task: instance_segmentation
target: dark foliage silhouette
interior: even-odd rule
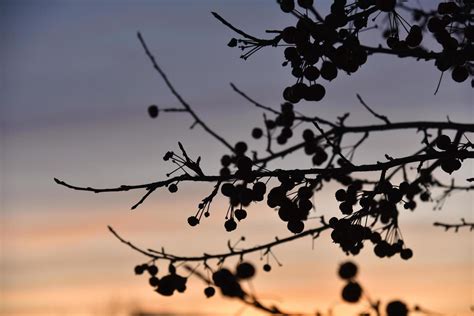
[[[305,237],[316,239],[324,232],[328,233],[335,244],[347,255],[355,255],[370,247],[376,256],[382,258],[397,256],[409,261],[416,253],[402,237],[398,219],[403,210],[415,211],[418,203],[429,202],[439,209],[453,191],[472,191],[472,177],[461,184],[445,183],[438,179],[441,173],[453,174],[461,168],[466,160],[474,158],[474,146],[467,134],[474,132],[474,125],[444,121],[415,121],[393,122],[386,116],[377,112],[357,94],[358,102],[380,123],[354,126],[347,124],[349,113],[342,114],[336,121],[300,114],[294,105],[302,101],[318,102],[325,98],[325,86],[340,76],[349,75],[368,65],[373,54],[384,54],[399,58],[410,58],[432,64],[441,72],[436,94],[447,71],[455,82],[463,83],[474,76],[474,49],[473,2],[469,0],[440,2],[436,9],[427,11],[397,0],[334,0],[329,13],[323,17],[311,0],[281,0],[276,2],[282,11],[295,16],[296,25],[268,31],[274,37],[263,39],[252,36],[213,12],[215,18],[239,36],[228,41],[228,46],[242,49],[241,58],[246,59],[265,47],[283,47],[283,66],[290,68],[296,82],[282,91],[284,101],[278,109],[262,105],[231,83],[232,90],[264,112],[263,127],[254,127],[248,134],[266,144],[265,152],[252,151],[244,140],[233,144],[209,127],[175,89],[149,49],[142,35],[138,32],[138,39],[152,65],[181,105],[178,109],[150,105],[147,112],[152,119],[160,119],[163,112],[181,112],[190,115],[194,121],[193,126],[200,126],[228,151],[220,159],[221,166],[218,174],[212,175],[201,170],[201,158],[190,155],[180,141],[179,149],[165,152],[163,159],[175,165],[175,169],[166,175],[168,179],[137,185],[122,185],[111,188],[80,187],[55,179],[57,183],[71,189],[98,193],[142,190],[145,194],[131,207],[136,210],[156,189],[165,188],[172,194],[180,194],[179,184],[184,182],[211,183],[215,186],[197,205],[197,211],[188,217],[187,223],[194,228],[211,215],[211,205],[215,198],[228,199],[228,209],[222,224],[225,231],[239,230],[240,221],[246,221],[250,204],[263,203],[270,207],[288,229],[290,236],[249,248],[237,248],[229,242],[227,252],[194,256],[180,256],[160,250],[142,249],[120,236],[113,228],[108,227],[117,239],[147,257],[148,261],[135,267],[135,274],[148,274],[150,286],[163,297],[186,291],[187,276],[177,270],[187,270],[207,284],[203,294],[210,299],[218,289],[223,296],[234,298],[269,313],[290,314],[275,306],[266,306],[241,286],[241,281],[255,277],[258,269],[244,257],[250,253],[261,252],[267,260],[262,271],[271,272],[273,262],[280,264],[272,251],[273,247]],[[398,157],[385,156],[385,160],[355,164],[353,159],[356,152],[373,133],[408,130],[421,135],[418,150],[410,155]],[[380,302],[370,300],[357,280],[358,268],[353,262],[346,262],[339,267],[338,275],[346,282],[340,296],[350,304],[366,298],[376,315],[403,316],[412,311],[426,311],[397,300],[387,302],[385,311],[381,309]],[[328,220],[315,211],[313,197],[330,182],[337,182],[341,186],[334,194],[340,209]],[[297,153],[305,154],[315,167],[308,169],[277,169],[269,167],[269,163]],[[380,29],[383,41],[377,46],[362,43],[361,32],[375,28]],[[433,223],[447,230],[473,229],[474,225],[462,219],[460,224]],[[240,258],[237,267],[231,271],[223,265],[228,257]],[[356,143],[349,146],[343,140],[351,134],[361,135]],[[167,262],[169,271],[158,271],[156,262]],[[307,126],[301,135],[296,135],[295,126]],[[188,266],[193,262],[200,262],[200,268]],[[212,276],[207,277],[200,269]]]

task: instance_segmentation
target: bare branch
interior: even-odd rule
[[[138,32],[137,36],[144,49],[146,54],[149,58],[152,63],[154,68],[160,75],[169,89],[172,93],[178,100],[186,110],[194,119],[196,123],[202,126],[205,131],[211,135],[230,150],[230,151],[234,152],[234,148],[222,137],[209,128],[197,115],[192,109],[190,105],[186,102],[176,90],[167,77],[167,76],[163,71],[158,65],[155,58],[151,53],[148,48],[140,32]]]
[[[387,124],[391,124],[391,123],[388,118],[384,115],[382,115],[378,114],[369,107],[364,101],[358,93],[357,96],[357,97],[360,102],[371,114],[385,122]]]
[[[452,229],[456,232],[458,232],[460,228],[467,227],[469,228],[469,231],[473,231],[474,229],[474,223],[466,222],[464,218],[462,218],[461,221],[461,223],[453,224],[442,223],[440,222],[435,222],[433,225],[435,226],[442,227],[447,231],[451,229]]]

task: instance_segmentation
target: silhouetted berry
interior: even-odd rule
[[[449,136],[445,135],[441,135],[437,137],[436,141],[436,145],[439,149],[443,150],[447,150],[449,149],[451,144],[451,140]]]
[[[148,273],[153,276],[155,276],[158,272],[158,270],[157,266],[153,264],[153,265],[147,267]]]
[[[331,217],[328,223],[331,228],[335,228],[338,222],[338,219],[335,217]]]
[[[240,221],[246,218],[247,217],[247,213],[246,210],[242,209],[237,209],[234,213],[235,217]]]
[[[234,186],[232,183],[224,183],[221,187],[221,193],[225,196],[230,197],[234,192],[235,187]]]
[[[413,25],[410,30],[406,38],[406,42],[409,47],[414,47],[419,46],[423,38],[421,28],[417,25]]]
[[[146,270],[147,266],[142,264],[143,265],[139,265],[135,266],[134,271],[135,274],[137,275],[141,275]]]
[[[340,211],[345,215],[351,215],[353,211],[352,204],[351,204],[347,202],[342,202],[339,206]]]
[[[237,166],[240,171],[246,172],[251,170],[252,166],[252,161],[249,157],[243,156],[237,159]]]
[[[266,184],[262,182],[256,182],[253,186],[253,188],[252,189],[255,194],[260,195],[264,195],[266,191]]]
[[[231,218],[226,221],[225,222],[224,226],[225,226],[226,231],[230,232],[236,229],[237,225],[237,224],[233,218]]]
[[[271,265],[267,264],[266,263],[263,267],[263,270],[267,272],[271,271]]]
[[[394,10],[396,4],[396,0],[376,0],[375,2],[378,10],[386,12],[389,12]]]
[[[242,279],[247,279],[251,278],[255,275],[255,271],[256,272],[254,267],[251,263],[245,262],[241,262],[243,263],[238,264],[236,270],[236,274],[237,278]]]
[[[307,9],[311,8],[313,4],[313,0],[299,0],[297,1],[299,6],[303,8]]]
[[[376,232],[372,232],[370,237],[370,241],[375,244],[379,243],[381,240],[382,239],[380,233]]]
[[[392,188],[388,191],[387,196],[388,200],[393,203],[397,203],[401,201],[403,196],[402,192],[398,189],[396,188]]]
[[[329,81],[331,81],[337,77],[337,68],[333,63],[326,61],[322,64],[320,72],[321,76],[321,77]]]
[[[280,7],[283,12],[288,13],[292,11],[295,7],[294,0],[280,0]]]
[[[204,293],[207,298],[209,298],[215,295],[215,291],[214,287],[209,286],[204,289]]]
[[[313,193],[311,189],[311,188],[303,186],[298,189],[298,197],[301,199],[310,199],[312,197]]]
[[[463,82],[468,78],[469,74],[467,68],[463,66],[456,66],[455,68],[454,66],[452,73],[451,72],[452,78],[453,80],[457,82]]]
[[[159,279],[157,277],[153,276],[149,279],[149,284],[153,287],[155,287],[159,285]]]
[[[403,249],[400,253],[400,257],[405,260],[407,260],[411,258],[412,258],[413,254],[413,251],[411,249],[407,248]]]
[[[262,129],[258,128],[254,128],[252,131],[252,137],[256,139],[260,139],[263,135],[263,133]]]
[[[308,142],[314,139],[314,133],[309,129],[305,129],[302,134],[303,139],[307,142]]]
[[[355,277],[357,273],[357,266],[352,262],[348,261],[340,265],[338,272],[340,278],[348,280],[351,279]]]
[[[358,302],[362,294],[362,289],[358,283],[356,282],[351,281],[346,284],[342,291],[342,298],[346,301],[352,303]]]
[[[443,159],[441,162],[441,166],[442,170],[449,174],[450,174],[455,171],[460,169],[461,166],[461,162],[457,159],[451,158],[447,158],[449,159]]]
[[[157,106],[155,105],[150,105],[148,108],[148,113],[151,118],[155,118],[158,117],[159,113],[159,110]]]
[[[178,188],[176,184],[170,184],[168,187],[169,192],[174,193],[178,191]]]
[[[323,99],[325,95],[325,89],[322,85],[318,84],[316,84],[309,86],[309,88],[307,89],[306,98],[304,98],[308,101],[319,101]]]
[[[247,151],[248,147],[246,143],[244,142],[238,142],[235,146],[235,152],[240,155],[242,155]]]
[[[408,314],[408,309],[405,303],[402,302],[397,300],[398,301],[392,301],[387,304],[386,309],[387,316],[407,316]]]
[[[198,218],[194,216],[189,216],[191,217],[188,217],[187,221],[189,225],[194,227],[195,226],[199,224],[199,220]]]
[[[421,194],[420,195],[420,200],[425,202],[429,201],[430,197],[430,193],[427,191],[426,191]]]
[[[304,229],[304,223],[303,221],[293,220],[289,220],[287,226],[288,230],[295,234],[301,233]]]
[[[313,81],[317,79],[320,75],[320,71],[314,66],[308,66],[310,67],[306,67],[303,73],[305,78],[310,81]]]
[[[346,200],[346,191],[344,189],[340,189],[336,191],[335,196],[337,201],[342,202]]]

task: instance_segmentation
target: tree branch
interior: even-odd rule
[[[167,77],[167,76],[159,66],[156,61],[155,57],[151,53],[148,48],[146,43],[143,38],[140,32],[137,32],[137,36],[146,54],[152,63],[154,68],[160,75],[169,89],[172,93],[178,100],[186,110],[195,120],[195,124],[199,124],[205,131],[211,135],[230,150],[232,152],[234,152],[234,148],[222,137],[209,128],[197,115],[193,110],[190,105],[186,102],[176,90]]]

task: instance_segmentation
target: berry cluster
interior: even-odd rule
[[[246,295],[241,286],[239,281],[250,279],[254,277],[256,272],[255,267],[251,263],[247,262],[240,262],[236,267],[234,274],[229,270],[225,268],[221,268],[212,274],[212,280],[216,286],[220,289],[222,295],[230,297],[238,297],[242,298]]]
[[[446,135],[440,135],[436,140],[436,146],[441,150],[449,153],[450,152],[456,152],[458,149],[456,145],[452,143],[450,138]],[[449,174],[453,174],[451,173],[458,170],[461,168],[461,162],[459,159],[453,158],[446,158],[441,161],[441,166],[442,170]]]
[[[474,38],[474,27],[472,24],[472,3],[469,1],[450,1],[446,2],[440,2],[437,9],[437,15],[430,18],[427,24],[428,30],[433,34],[435,39],[443,48],[443,50],[436,60],[436,65],[439,70],[443,72],[451,69],[451,76],[454,81],[459,82],[464,82],[469,76],[474,74],[474,70],[472,62],[472,58],[474,50],[473,44]]]
[[[298,8],[293,0],[277,0],[283,12],[292,14],[298,18],[296,25],[284,28],[275,40],[282,41],[285,47],[283,66],[291,65],[291,74],[296,78],[296,83],[284,89],[283,94],[284,99],[292,103],[297,103],[302,100],[311,101],[321,101],[327,92],[321,83],[321,79],[329,82],[335,79],[340,71],[351,75],[367,62],[368,56],[374,53],[386,53],[404,57],[409,56],[415,58],[436,61],[436,67],[443,72],[451,69],[451,75],[454,81],[463,82],[474,74],[473,55],[474,26],[472,26],[472,3],[468,0],[458,0],[439,3],[437,10],[429,12],[407,7],[402,1],[392,0],[358,0],[351,2],[344,0],[334,0],[329,13],[324,17],[314,8],[312,0],[297,1]],[[378,25],[369,25],[370,15],[375,14],[371,21],[375,21],[381,12],[385,14],[388,27],[382,34],[386,39],[386,47],[369,47],[360,42],[360,32],[378,27]],[[238,47],[244,50],[251,47],[252,49],[242,57],[246,59],[261,48],[270,44],[264,41],[260,43],[252,39],[232,39],[228,46],[235,47],[240,43],[244,43]],[[432,33],[437,42],[441,45],[442,51],[435,53],[420,46],[427,30]],[[401,10],[412,12],[413,20],[419,24],[411,24],[397,12],[399,6]],[[403,38],[402,32],[407,33]]]
[[[398,218],[399,212],[397,208],[397,204],[403,201],[404,196],[407,200],[404,204],[404,209],[413,209],[417,206],[414,197],[418,194],[422,195],[424,199],[429,198],[428,190],[420,194],[421,190],[418,184],[403,182],[397,187],[393,186],[387,179],[379,183],[374,191],[363,191],[361,182],[355,181],[345,190],[340,188],[335,194],[336,200],[340,202],[339,209],[347,218],[338,219],[334,217],[329,220],[329,224],[333,230],[331,236],[334,242],[340,245],[343,251],[354,255],[358,254],[363,247],[365,239],[371,241],[374,245],[374,253],[379,257],[391,257],[397,253],[399,253],[402,259],[406,260],[411,258],[413,254],[411,249],[403,247],[405,246],[398,227]],[[386,234],[383,240],[380,233],[371,229],[379,221],[385,225],[381,229]],[[361,218],[368,216],[374,218],[373,223],[368,226],[362,224]],[[355,212],[353,208],[357,205],[357,201],[361,208]],[[375,196],[382,196],[377,200]]]
[[[278,178],[280,185],[273,188],[269,191],[267,198],[267,205],[272,208],[278,208],[278,215],[281,220],[287,223],[288,230],[295,234],[300,233],[305,229],[304,221],[308,219],[309,212],[313,209],[313,204],[311,201],[313,194],[314,183],[305,182],[307,184],[302,185],[293,193],[288,193],[293,189],[305,181],[303,174],[299,173],[286,174],[282,173]]]
[[[146,264],[138,265],[134,268],[135,274],[140,275],[144,273],[145,271],[149,273],[150,276],[149,281],[150,286],[154,288],[156,292],[164,296],[172,296],[175,291],[182,293],[186,290],[186,286],[187,278],[181,276],[176,273],[176,268],[170,263],[168,270],[170,273],[158,279],[158,268],[154,263],[150,265]]]

